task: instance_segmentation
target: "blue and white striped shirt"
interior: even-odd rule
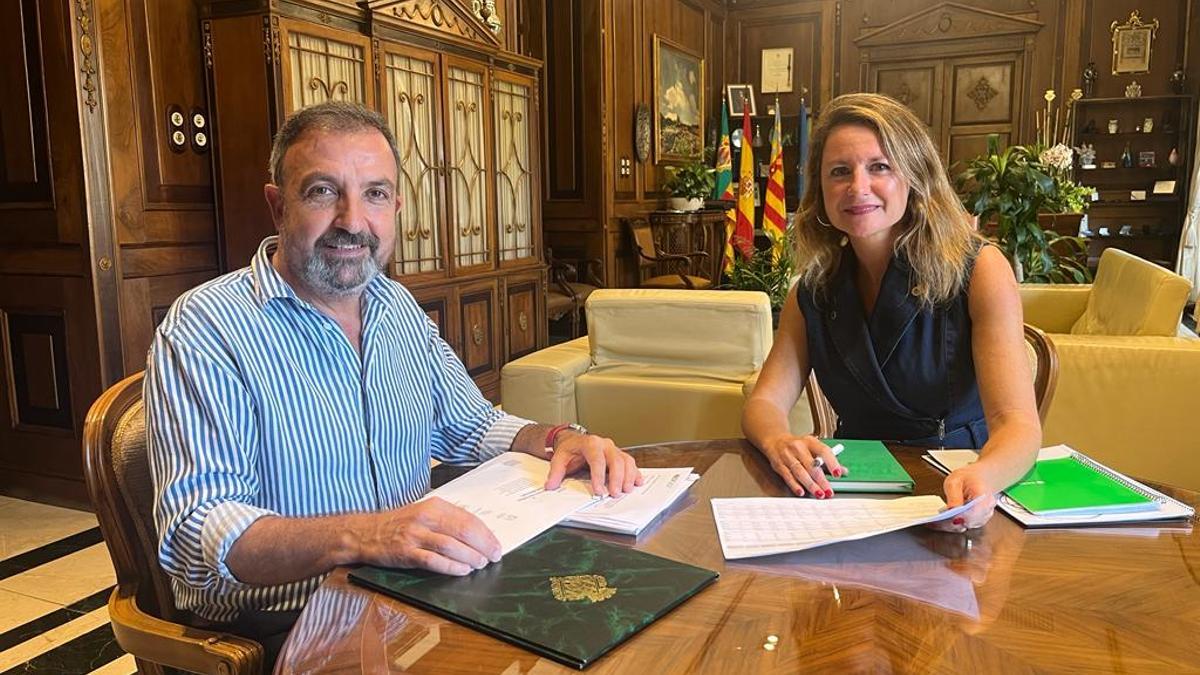
[[[361,357],[336,322],[299,298],[270,264],[277,237],[265,239],[249,267],[212,280],[180,296],[159,328],[149,354],[145,384],[149,463],[156,490],[154,515],[159,537],[159,562],[171,577],[177,606],[216,621],[233,620],[243,608],[284,611],[301,608],[322,577],[267,588],[240,583],[225,564],[233,543],[257,518],[267,515],[302,517],[391,509],[417,500],[428,491],[430,458],[456,463],[482,462],[508,449],[520,428],[531,422],[494,410],[406,289],[380,274],[363,291]]]

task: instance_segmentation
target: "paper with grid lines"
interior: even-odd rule
[[[711,500],[713,512],[723,553],[726,559],[738,559],[804,550],[842,541],[856,540],[917,525],[951,518],[969,509],[975,502],[969,502],[957,508],[945,510],[945,502],[935,494],[891,499],[843,499],[819,500],[788,497],[780,498],[715,498]]]

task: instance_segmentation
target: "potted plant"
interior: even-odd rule
[[[1082,213],[1094,192],[1093,188],[1076,184],[1069,176],[1072,160],[1072,150],[1061,143],[1048,148],[1038,145],[1024,146],[1016,145],[1000,150],[997,135],[990,135],[987,153],[968,162],[965,169],[957,178],[958,191],[967,210],[977,216],[980,223],[995,223],[997,242],[1009,257],[1019,282],[1066,283],[1086,283],[1091,277],[1086,262],[1086,242],[1078,236],[1060,234],[1043,229],[1038,221],[1038,214]]]
[[[769,247],[762,249],[755,249],[749,257],[744,257],[736,248],[732,263],[725,271],[726,282],[719,287],[723,289],[761,291],[767,295],[771,306],[775,325],[778,326],[778,318],[791,286],[795,279],[794,240],[792,227],[790,223],[781,241],[772,241]]]
[[[711,195],[715,184],[714,169],[698,161],[694,161],[675,167],[668,167],[669,176],[663,187],[671,196],[671,208],[683,211],[695,211],[702,207],[705,199]]]

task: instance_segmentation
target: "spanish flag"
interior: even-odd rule
[[[740,167],[737,200],[737,215],[732,241],[745,260],[749,260],[754,252],[754,177],[753,173],[754,161],[751,143],[752,136],[750,122],[749,104],[745,102],[743,112],[743,130],[740,154]]]
[[[773,260],[779,260],[784,251],[784,231],[786,227],[786,215],[783,156],[781,142],[781,122],[778,99],[776,99],[775,123],[771,135],[771,151],[768,178],[764,206],[762,227],[771,244]]]
[[[732,160],[729,127],[729,119],[727,107],[723,103],[720,132],[720,139],[716,154],[716,162],[715,166],[716,176],[714,195],[715,199],[727,200],[732,202],[736,197],[735,190],[732,180]],[[723,259],[721,269],[723,273],[732,265],[734,252],[731,240],[736,222],[735,208],[730,208],[725,213],[724,244]]]

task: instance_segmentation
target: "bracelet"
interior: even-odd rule
[[[565,430],[570,430],[582,434],[587,434],[588,432],[586,428],[576,423],[564,423],[555,426],[550,429],[546,436],[544,444],[544,448],[547,454],[553,454],[554,450],[554,442],[560,433]]]

